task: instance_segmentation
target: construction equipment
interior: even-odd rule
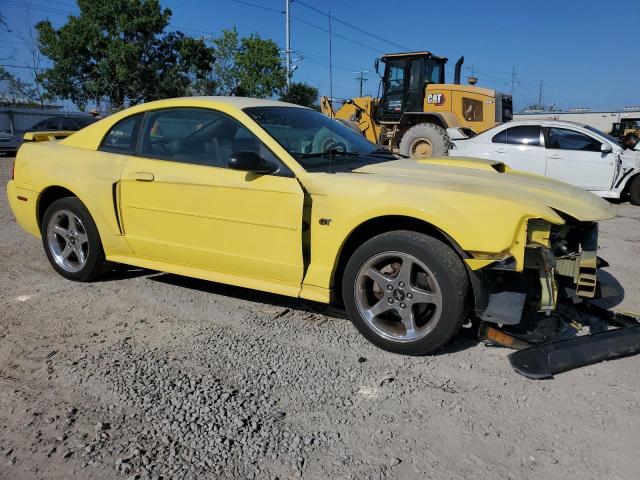
[[[366,96],[345,100],[337,111],[328,97],[321,97],[322,112],[341,121],[351,128],[361,132],[371,141],[407,156],[422,157],[446,155],[449,147],[448,128],[459,128],[469,135],[484,131],[498,124],[512,119],[512,97],[494,90],[476,86],[477,77],[469,77],[469,85],[461,85],[460,78],[464,56],[455,65],[455,78],[453,84],[445,83],[445,66],[448,60],[428,52],[386,54],[375,62],[376,73],[380,71],[379,62],[384,63],[385,67],[381,79],[382,94],[379,99]]]
[[[640,138],[640,120],[623,120],[625,121],[613,123],[612,128],[610,135],[617,138],[621,138],[628,135],[633,135]]]

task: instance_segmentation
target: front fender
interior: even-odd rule
[[[311,260],[303,283],[323,288],[331,288],[341,252],[350,236],[359,226],[372,219],[388,217],[406,217],[420,221],[439,230],[472,258],[481,253],[485,256],[478,262],[467,262],[470,268],[481,268],[495,255],[513,254],[516,259],[521,259],[524,246],[522,242],[522,232],[530,218],[541,218],[552,223],[563,223],[562,218],[549,208],[527,208],[515,201],[459,192],[451,196],[444,192],[434,192],[430,195],[417,195],[409,203],[406,198],[411,195],[411,189],[399,195],[381,185],[370,188],[359,197],[354,194],[354,189],[341,189],[337,183],[328,191],[312,196],[311,229]],[[456,203],[465,207],[459,209]]]

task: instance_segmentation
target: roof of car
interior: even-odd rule
[[[577,122],[561,120],[543,119],[532,119],[530,120],[513,120],[500,125],[501,126],[505,126],[532,125],[540,125],[544,124],[546,125],[565,126],[569,126],[585,128],[586,126],[585,124]]]
[[[149,102],[142,105],[160,107],[165,103],[174,106],[182,100],[190,102],[201,102],[215,104],[225,104],[240,109],[251,107],[278,106],[285,106],[301,108],[306,108],[299,105],[274,100],[234,96],[196,96],[192,97],[181,97]]]
[[[291,107],[305,109],[308,107],[273,100],[231,96],[198,96],[194,97],[183,97],[158,100],[136,105],[108,116],[84,128],[77,133],[69,136],[59,143],[66,146],[93,149],[97,149],[100,142],[108,130],[117,122],[131,116],[154,110],[174,108],[197,108],[208,107],[225,112],[236,111],[251,107]]]

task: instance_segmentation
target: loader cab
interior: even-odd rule
[[[445,66],[447,59],[442,57],[438,57],[428,52],[415,52],[417,53],[390,54],[382,56],[380,60],[384,65],[384,72],[382,78],[382,95],[377,112],[377,121],[383,123],[398,123],[404,112],[422,112],[424,108],[425,89],[428,84],[445,84]],[[377,61],[375,70],[379,70],[379,62]]]

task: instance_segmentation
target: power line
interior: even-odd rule
[[[347,68],[352,71],[355,69],[358,70],[367,70],[362,66],[349,63],[335,60],[334,59],[332,63],[341,65]],[[328,62],[329,60],[328,58],[312,53],[300,50],[293,50],[303,55],[301,56],[314,58],[314,59],[323,61]]]
[[[230,0],[235,3],[253,7],[256,8],[281,14],[282,14],[286,13],[282,10],[280,10],[253,3],[242,0]]]
[[[19,68],[23,69],[38,70],[46,70],[46,68],[38,67],[33,67],[21,65],[9,64],[0,64],[0,67]]]
[[[382,50],[375,48],[344,35],[332,31],[332,36],[348,41],[352,43],[371,50],[377,53],[385,53]],[[230,0],[233,2],[239,4],[280,14],[286,14],[285,11],[275,9],[242,0]],[[314,23],[289,13],[289,17],[297,22],[301,23],[327,33],[330,31],[326,28]],[[334,21],[337,18],[332,17]]]
[[[28,9],[37,10],[43,11],[49,13],[53,13],[61,15],[73,15],[73,12],[47,7],[37,5],[37,4],[25,2],[13,1],[2,0],[0,3],[10,6],[20,7]]]
[[[333,21],[337,22],[355,30],[363,34],[371,37],[388,44],[393,45],[405,51],[410,51],[411,49],[407,47],[372,33],[369,31],[350,23],[340,19],[333,14],[331,17]],[[295,2],[313,11],[326,17],[329,17],[329,14],[300,0],[298,0]]]
[[[360,42],[343,35],[333,32],[332,35],[333,37],[337,37],[352,43],[371,50],[377,53],[384,53],[383,51],[366,44]],[[328,29],[320,26],[311,22],[307,21],[296,16],[291,15],[291,18],[299,22],[328,33],[329,31]]]

